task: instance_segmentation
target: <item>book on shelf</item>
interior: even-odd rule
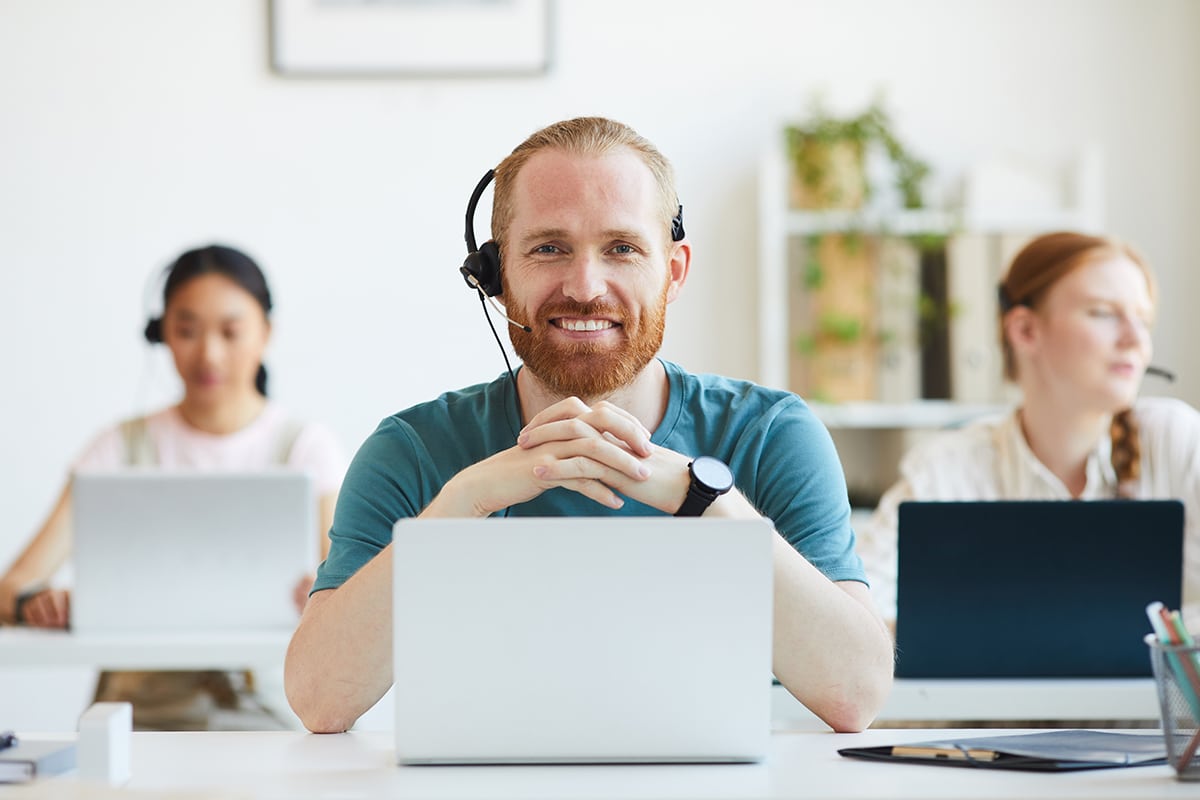
[[[791,390],[807,398],[832,401],[871,400],[876,396],[878,350],[875,296],[875,244],[870,238],[862,235],[837,233],[811,237],[797,258],[790,259],[789,320]]]
[[[879,336],[878,372],[876,400],[882,403],[907,403],[921,397],[921,363],[919,317],[920,291],[920,253],[912,241],[897,237],[882,237],[878,244],[878,261],[876,281],[876,311]]]
[[[1027,235],[970,232],[956,235],[948,241],[946,256],[946,287],[949,325],[948,330],[950,391],[948,396],[960,403],[992,403],[1007,396],[998,315],[997,290],[1013,256],[1031,238]]]

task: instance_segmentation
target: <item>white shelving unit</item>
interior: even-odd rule
[[[933,210],[878,210],[809,212],[792,210],[788,203],[789,167],[782,128],[763,153],[759,173],[758,370],[761,384],[790,390],[789,359],[789,243],[798,238],[820,234],[854,231],[902,236],[925,234],[953,237],[957,234],[1030,235],[1051,230],[1068,229],[1092,232],[1102,230],[1102,165],[1098,149],[1085,145],[1061,174],[1062,191],[1058,195],[1046,190],[1043,202],[1022,203],[1002,190],[1022,187],[1020,170],[1001,162],[983,163],[967,174],[964,195],[967,203],[962,213]],[[880,491],[892,482],[900,456],[922,435],[934,430],[959,426],[978,418],[1003,412],[1013,402],[1013,394],[1001,392],[998,379],[994,396],[973,398],[971,402],[919,399],[902,403],[857,402],[833,404],[809,403],[835,437],[852,491],[869,485]],[[993,320],[982,320],[971,331],[981,345],[995,332]],[[988,361],[978,369],[998,373],[999,365]]]
[[[919,400],[911,403],[893,404],[889,403],[855,402],[833,404],[810,402],[809,406],[827,427],[833,429],[898,430],[917,429],[940,429],[957,427],[979,418],[1004,412],[1004,403],[988,404],[960,403],[947,400]]]

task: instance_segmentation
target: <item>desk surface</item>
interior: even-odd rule
[[[1021,679],[897,680],[879,720],[1132,720],[1157,719],[1158,711],[1153,678],[1125,679]],[[203,635],[132,634],[80,635],[59,631],[6,627],[0,628],[0,666],[21,668],[81,666],[102,669],[236,669],[281,670],[291,633],[284,631],[245,632]],[[824,728],[819,721],[779,685],[773,688],[773,717],[777,728]]]
[[[234,669],[282,665],[292,632],[285,630],[199,634],[75,634],[63,631],[4,626],[0,631],[0,664],[6,667],[77,666],[117,669]]]
[[[1167,765],[1055,774],[1023,773],[919,765],[874,763],[840,757],[836,751],[847,746],[888,744],[936,738],[948,731],[874,730],[854,735],[811,732],[775,733],[766,762],[747,765],[707,765],[399,767],[394,762],[391,736],[385,733],[325,735],[294,733],[134,733],[132,749],[132,779],[126,786],[130,797],[190,797],[291,798],[406,797],[439,798],[730,798],[819,798],[865,800],[964,798],[1027,800],[1073,798],[1145,800],[1197,796],[1198,785],[1179,782]],[[29,785],[13,797],[109,797],[107,792],[94,794],[72,774]],[[996,731],[959,731],[955,735],[994,735]]]

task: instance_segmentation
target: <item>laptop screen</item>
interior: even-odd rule
[[[1152,674],[1143,636],[1150,631],[1144,606],[1158,599],[1170,607],[1179,606],[1182,580],[1184,511],[1181,503],[1173,500],[1135,501],[1076,501],[906,502],[899,507],[897,606],[897,677],[1122,677]]]

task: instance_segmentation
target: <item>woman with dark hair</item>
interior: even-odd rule
[[[147,341],[168,347],[183,385],[183,396],[176,405],[121,423],[99,434],[74,462],[72,471],[115,469],[132,465],[166,470],[253,471],[283,467],[308,473],[319,501],[317,541],[321,558],[326,554],[333,509],[344,468],[344,458],[336,439],[325,427],[292,419],[286,410],[267,398],[267,374],[262,362],[270,335],[271,295],[262,271],[249,256],[231,247],[212,245],[183,252],[165,273],[162,316],[149,319],[144,331]],[[70,615],[70,591],[48,586],[49,580],[71,553],[69,482],[43,526],[0,579],[0,622],[55,628],[67,627]],[[98,696],[118,700],[121,673],[104,674]],[[294,599],[299,609],[303,606],[313,576],[299,576]]]
[[[1152,355],[1151,331],[1156,303],[1156,284],[1148,264],[1127,244],[1108,238],[1061,231],[1036,238],[1017,254],[999,288],[999,320],[1005,375],[1021,389],[1021,402],[1011,413],[932,437],[907,454],[900,465],[901,480],[886,492],[869,523],[860,530],[859,546],[875,596],[887,620],[895,621],[897,507],[904,500],[949,500],[1179,498],[1185,503],[1184,617],[1193,629],[1200,624],[1200,428],[1200,413],[1180,400],[1137,396]]]

